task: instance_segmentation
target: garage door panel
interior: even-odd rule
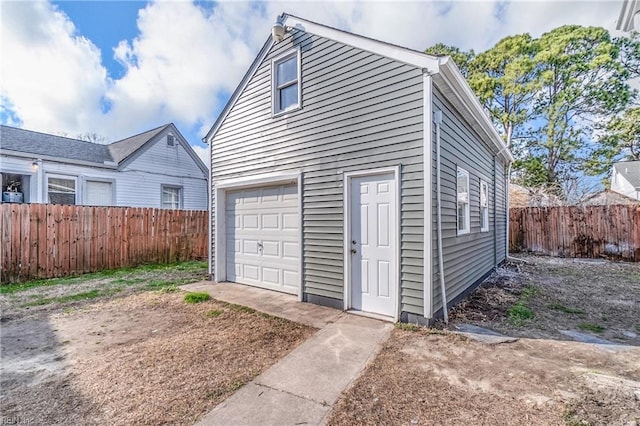
[[[263,230],[280,230],[280,225],[281,221],[280,218],[280,214],[274,213],[270,213],[266,214],[261,214],[261,221]]]
[[[233,251],[227,250],[227,279],[233,281],[290,293],[297,293],[300,285],[299,261],[300,257],[298,198],[296,184],[286,186],[275,186],[230,192],[227,195],[226,212],[226,243]]]

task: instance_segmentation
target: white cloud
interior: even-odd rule
[[[125,68],[122,77],[111,80],[101,62],[100,52],[90,41],[78,35],[70,19],[48,2],[3,2],[2,9],[1,115],[6,123],[13,123],[12,117],[19,119],[26,128],[56,133],[61,131],[71,134],[94,132],[115,140],[168,122],[175,122],[179,128],[205,134],[269,34],[271,25],[278,14],[284,11],[327,25],[419,50],[439,42],[482,51],[506,35],[527,32],[535,36],[563,24],[599,25],[613,30],[620,6],[619,2],[600,1],[508,2],[493,0],[478,2],[469,1],[437,2],[282,2],[252,3],[242,2],[194,3],[187,1],[161,1],[149,4],[139,11],[137,23],[138,34],[133,40],[124,40],[112,47],[114,56]],[[111,107],[107,113],[101,112],[100,104],[106,99]]]
[[[2,2],[1,40],[2,58],[0,69],[0,92],[3,104],[29,128],[53,132],[64,130],[70,133],[89,132],[100,116],[100,100],[108,85],[106,70],[101,64],[100,52],[88,39],[76,35],[73,23],[48,3],[42,2]]]
[[[198,146],[192,146],[192,147],[196,153],[208,168],[210,165],[210,159],[208,156],[208,147]]]

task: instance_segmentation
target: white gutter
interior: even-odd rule
[[[438,273],[440,282],[443,314],[445,324],[448,324],[448,315],[446,289],[444,275],[442,239],[442,232],[441,193],[441,158],[440,147],[442,115],[442,111],[434,111],[434,119],[436,126],[436,187],[437,209],[437,240],[438,262]]]

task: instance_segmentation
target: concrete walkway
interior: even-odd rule
[[[318,332],[273,366],[215,408],[200,421],[198,425],[321,425],[342,392],[355,380],[378,351],[392,330],[392,324],[373,319],[343,313],[336,310],[297,301],[296,297],[235,284],[218,284],[203,282],[181,287],[189,291],[206,291],[218,300],[240,304],[277,316],[321,328]]]

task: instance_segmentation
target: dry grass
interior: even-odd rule
[[[525,424],[564,425],[568,421],[578,422],[585,418],[591,424],[635,424],[640,418],[640,405],[634,398],[633,387],[640,379],[640,349],[618,354],[584,344],[542,340],[522,340],[512,344],[490,345],[479,343],[448,332],[436,334],[427,329],[416,332],[396,329],[382,351],[349,391],[343,394],[331,413],[328,425],[459,425],[463,424],[494,425],[521,425]],[[588,379],[592,371],[598,371],[599,377],[612,376],[618,382],[624,378],[631,385],[605,389]]]
[[[14,374],[2,377],[4,397],[0,407],[4,416],[32,420],[37,424],[192,424],[201,416],[247,382],[266,369],[308,337],[314,329],[260,313],[243,310],[214,300],[196,304],[185,304],[182,293],[148,292],[85,306],[70,313],[57,313],[40,321],[39,338],[49,333],[48,347],[28,351],[34,341],[11,339],[20,335],[20,327],[34,327],[34,322],[16,322],[2,342],[3,346],[13,343],[19,346],[6,353],[10,364],[32,360],[31,370],[27,372],[14,368]],[[60,359],[57,369],[48,364],[49,373],[43,372],[41,359]],[[220,312],[213,317],[212,311]]]

